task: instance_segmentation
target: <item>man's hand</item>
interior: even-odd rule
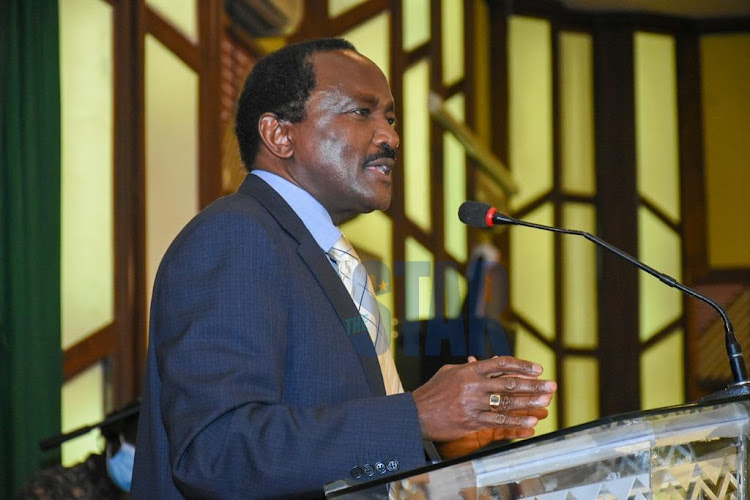
[[[456,440],[435,443],[442,459],[450,459],[460,457],[474,452],[486,446],[495,441],[518,439],[531,437],[536,433],[534,428],[503,428],[499,429],[483,429],[468,434]],[[540,407],[539,409],[519,411],[518,414],[535,416],[537,419],[542,420],[548,416],[548,411]]]
[[[557,387],[556,382],[537,379],[543,370],[540,365],[508,356],[479,361],[471,357],[466,365],[444,365],[431,379],[412,392],[415,401],[424,439],[436,441],[451,441],[481,429],[493,429],[493,434],[503,438],[530,437],[539,419],[547,416],[546,410]],[[491,394],[499,395],[499,406],[492,408],[489,403]]]

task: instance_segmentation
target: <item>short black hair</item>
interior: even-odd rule
[[[316,85],[314,70],[310,57],[313,53],[340,50],[357,51],[353,44],[341,38],[323,38],[292,44],[262,58],[257,62],[246,80],[242,93],[238,101],[235,123],[235,131],[238,141],[241,159],[246,169],[251,170],[260,146],[260,136],[258,130],[258,123],[262,114],[268,112],[273,113],[280,119],[292,122],[301,122],[306,117],[306,104],[310,94]]]

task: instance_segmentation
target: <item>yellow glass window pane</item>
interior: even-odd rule
[[[430,197],[431,188],[430,165],[430,143],[429,139],[430,121],[427,103],[429,88],[429,64],[427,60],[422,60],[406,70],[403,79],[404,105],[403,112],[403,129],[404,178],[405,210],[407,216],[424,230],[429,231],[431,226]]]
[[[680,221],[679,190],[678,133],[675,47],[674,37],[667,35],[637,32],[634,37],[636,127],[637,175],[639,193],[658,207],[675,222]]]
[[[149,299],[153,282],[158,265],[164,253],[175,236],[198,210],[198,76],[178,58],[148,34],[145,45],[145,105],[146,157],[146,232],[147,284]]]
[[[465,225],[461,223],[457,216],[458,208],[466,199],[466,177],[465,150],[458,140],[450,133],[446,132],[443,135],[444,154],[443,175],[445,248],[457,261],[464,262],[467,258],[467,230]],[[461,94],[457,94],[446,101],[445,106],[456,119],[464,121],[465,97]]]
[[[61,123],[61,296],[62,348],[69,347],[113,320],[114,284],[113,263],[113,102],[112,18],[111,5],[99,0],[66,0],[59,3],[60,35]]]
[[[683,361],[684,349],[683,331],[680,329],[675,331],[659,342],[652,346],[641,355],[641,391],[642,409],[648,409],[685,403],[684,380],[684,365]]]
[[[591,35],[583,33],[561,32],[559,39],[560,151],[561,177],[562,186],[565,191],[592,196],[595,191],[595,158],[594,135],[592,42]]]
[[[365,22],[342,34],[341,37],[346,39],[352,43],[357,49],[361,53],[373,61],[381,70],[385,74],[386,78],[390,79],[389,73],[390,69],[390,48],[389,39],[390,15],[388,11],[384,11],[379,14],[369,19]]]
[[[472,125],[475,133],[483,140],[485,145],[489,144],[491,140],[491,106],[487,105],[494,90],[494,86],[491,81],[490,74],[491,63],[490,58],[490,17],[489,8],[486,2],[474,2],[473,8],[474,14],[474,28],[470,43],[471,57],[474,62],[472,70],[474,83],[473,93],[474,109],[474,121]]]
[[[63,434],[101,421],[104,417],[105,372],[100,362],[79,374],[69,381],[63,384],[61,395],[62,404],[61,427]],[[71,466],[84,461],[90,453],[101,453],[103,449],[103,442],[98,439],[100,435],[98,431],[93,431],[62,444],[61,448],[62,456],[62,465]]]
[[[430,0],[410,0],[401,2],[402,8],[403,24],[402,28],[403,48],[405,51],[409,51],[429,41],[431,35],[430,20]]]
[[[552,91],[550,25],[547,20],[515,16],[510,16],[508,25],[509,61],[509,165],[519,186],[519,194],[511,200],[512,208],[518,208],[552,188]]]
[[[468,288],[467,279],[459,273],[455,267],[445,267],[445,316],[448,318],[458,318],[461,314],[462,305],[466,298],[468,293]]]
[[[146,4],[169,22],[187,38],[191,41],[197,43],[198,39],[197,6],[195,0],[146,0]]]
[[[750,81],[750,33],[701,36],[701,62],[702,108],[704,135],[707,217],[709,268],[750,268],[750,226],[747,222],[747,216],[750,212],[750,197],[747,193],[750,185],[750,143],[748,132],[750,128],[750,93],[747,86]]]
[[[680,281],[681,277],[681,242],[679,236],[648,210],[642,207],[639,211],[639,258],[649,266]],[[644,341],[650,338],[661,329],[682,315],[683,311],[683,294],[644,272],[639,272],[640,300],[640,338]]]
[[[566,347],[583,348],[596,348],[598,344],[598,313],[597,266],[596,246],[584,238],[572,236],[562,236],[561,245],[562,278],[563,340]],[[596,227],[596,212],[592,206],[582,204],[566,203],[563,207],[562,215],[564,227],[588,232],[594,235]]]
[[[556,380],[555,354],[553,350],[540,341],[529,332],[520,327],[516,329],[515,350],[515,356],[521,359],[529,360],[542,365],[544,371],[540,378],[547,380]],[[549,412],[549,416],[539,422],[536,428],[536,436],[556,430],[558,425],[557,411],[555,397],[548,408]]]
[[[511,256],[510,273],[511,302],[513,308],[536,327],[544,337],[551,340],[555,337],[555,315],[554,292],[555,288],[554,267],[554,239],[552,233],[521,227],[512,228],[510,247]],[[553,225],[553,214],[552,205],[548,203],[528,215],[525,220],[540,224]]]
[[[594,357],[572,356],[567,356],[563,362],[565,386],[565,396],[564,405],[565,422],[567,427],[588,422],[599,418],[599,363]]]
[[[368,214],[363,214],[340,226],[342,231],[360,254],[361,259],[366,260],[371,258],[382,262],[387,268],[389,276],[382,277],[392,280],[393,270],[392,247],[392,220],[382,212],[375,211]],[[377,292],[377,300],[390,311],[394,312],[394,303],[392,289],[392,284],[387,288],[388,292],[383,292],[378,287],[379,283],[374,283]]]
[[[442,29],[441,38],[442,46],[442,56],[443,84],[448,85],[453,84],[464,76],[464,12],[462,0],[442,0],[441,17]]]
[[[366,2],[368,0],[328,0],[328,13],[329,17],[335,17],[345,12]]]
[[[406,266],[405,273],[405,306],[406,312],[405,316],[407,320],[422,320],[434,317],[433,297],[434,269],[434,257],[432,253],[413,238],[406,238],[405,247]]]

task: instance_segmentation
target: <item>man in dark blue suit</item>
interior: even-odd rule
[[[352,331],[352,319],[363,315],[339,276],[340,264],[328,253],[342,237],[337,225],[361,213],[388,208],[391,198],[391,174],[399,141],[395,128],[394,102],[386,79],[378,67],[343,40],[327,39],[289,46],[259,61],[248,79],[238,104],[236,128],[243,161],[250,173],[237,192],[208,206],[183,229],[165,255],[156,278],[152,302],[147,377],[139,423],[132,498],[232,498],[320,497],[324,483],[345,477],[367,480],[425,465],[424,440],[451,441],[479,429],[495,429],[499,437],[530,436],[538,419],[544,417],[556,384],[538,379],[542,367],[507,356],[444,367],[431,380],[411,393],[403,393],[389,351],[377,351],[369,333]]]

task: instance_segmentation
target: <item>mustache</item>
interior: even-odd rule
[[[380,147],[381,151],[366,156],[363,163],[367,164],[373,161],[383,158],[389,158],[395,161],[397,158],[397,151],[385,143]]]

